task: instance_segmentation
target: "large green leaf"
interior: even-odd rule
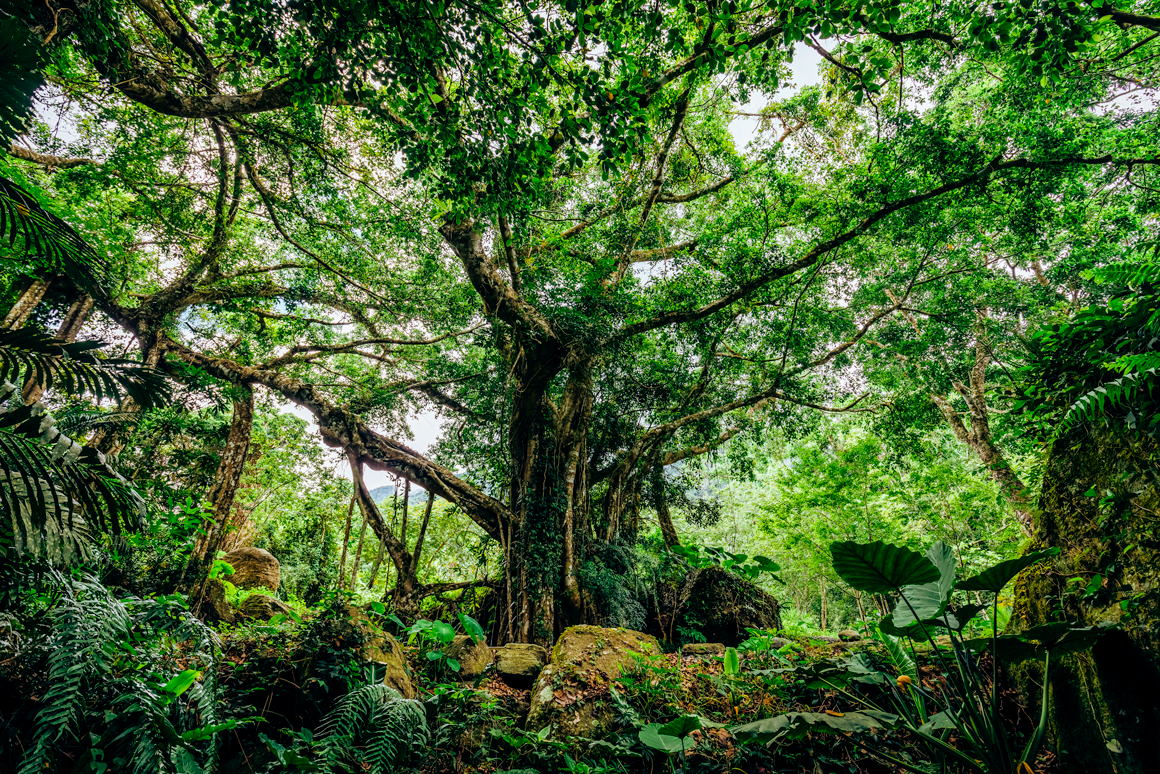
[[[97,298],[107,298],[109,294],[109,263],[100,255],[65,221],[45,209],[32,194],[6,178],[0,178],[0,239],[6,239],[10,247],[10,257],[15,257],[20,268],[31,275],[64,274],[79,287]]]
[[[701,718],[695,715],[682,715],[665,724],[659,729],[659,733],[666,735],[680,737],[686,736],[693,731],[703,728]]]
[[[904,674],[918,681],[918,671],[914,660],[906,649],[899,637],[884,632],[877,626],[873,632],[873,638],[884,645],[892,663],[899,674]]]
[[[1030,553],[1018,558],[1002,562],[958,584],[959,589],[967,591],[988,591],[997,593],[1020,572],[1024,569],[1047,557],[1054,556],[1059,553],[1059,548],[1054,547],[1049,549]]]
[[[870,593],[882,593],[898,592],[905,586],[935,582],[940,579],[939,569],[929,558],[909,549],[878,541],[867,544],[861,544],[851,541],[832,542],[830,549],[835,571],[853,588]]]
[[[1089,648],[1111,629],[1111,625],[1078,627],[1062,622],[1056,622],[1035,627],[1016,635],[1001,635],[992,643],[991,637],[966,641],[967,647],[973,650],[994,652],[1001,661],[1018,662],[1040,657],[1049,651],[1056,656]]]
[[[859,712],[837,713],[806,713],[792,712],[732,728],[732,733],[740,739],[751,739],[765,743],[783,739],[790,740],[802,738],[811,731],[835,733],[865,732],[877,729],[889,729],[895,727],[901,718],[897,715],[875,710],[864,710]]]
[[[940,617],[955,587],[956,574],[954,552],[942,541],[938,541],[927,550],[926,557],[938,568],[939,578],[933,582],[907,586],[902,589],[902,597],[894,609],[892,618],[896,627],[905,628],[917,622]]]
[[[671,754],[687,751],[695,747],[696,741],[687,736],[681,737],[669,734],[661,733],[662,724],[652,723],[643,727],[638,733],[638,738],[641,743],[651,748]]]

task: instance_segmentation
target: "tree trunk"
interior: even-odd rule
[[[251,444],[254,405],[253,392],[249,386],[240,386],[240,394],[233,400],[233,412],[228,436],[207,499],[211,503],[213,520],[207,527],[205,532],[195,543],[190,562],[195,573],[192,577],[197,578],[203,566],[212,562],[218,549],[222,546],[229,533],[241,527],[248,515],[239,507],[235,508],[236,495],[245,470]]]
[[[8,312],[0,326],[8,330],[15,330],[21,328],[27,321],[33,311],[43,298],[52,282],[50,278],[32,280],[18,298],[16,302]]]
[[[664,478],[663,465],[657,463],[652,470],[652,483],[654,499],[654,504],[660,529],[665,546],[671,548],[679,544],[679,539],[673,522],[664,487]]]
[[[58,340],[68,343],[74,342],[83,326],[88,319],[94,307],[94,299],[87,294],[83,294],[71,304],[56,334]],[[25,383],[22,394],[24,404],[30,404],[40,399],[44,391],[43,382],[30,377]]]
[[[1000,486],[1025,534],[1031,535],[1034,527],[1030,504],[1030,493],[993,440],[986,397],[985,371],[991,360],[990,351],[980,328],[976,343],[976,359],[969,375],[969,386],[959,382],[953,382],[954,389],[965,399],[969,412],[970,429],[965,425],[959,414],[945,397],[937,395],[930,396],[949,423],[956,437],[970,448],[988,468],[991,476]]]
[[[1099,430],[1092,436],[1057,441],[1051,452],[1043,482],[1039,523],[1031,549],[1060,548],[1062,552],[1053,560],[1030,567],[1017,578],[1011,628],[1018,631],[1051,621],[1071,620],[1090,625],[1113,622],[1118,628],[1102,637],[1091,650],[1066,655],[1052,661],[1049,698],[1050,740],[1063,771],[1160,772],[1160,711],[1156,698],[1160,693],[1160,552],[1155,539],[1156,512],[1160,512],[1160,489],[1155,465],[1156,447],[1143,448]],[[1033,662],[1011,670],[1033,706],[1039,702],[1042,668]],[[1100,505],[1100,495],[1088,495],[1093,488],[1098,494],[1110,490],[1118,496],[1111,505]],[[1081,584],[1068,584],[1068,578],[1080,578]]]

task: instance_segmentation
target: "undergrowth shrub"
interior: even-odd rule
[[[221,722],[217,712],[219,687],[216,672],[219,644],[215,634],[190,614],[182,599],[173,596],[145,600],[132,596],[118,596],[89,575],[69,578],[53,573],[51,586],[42,590],[53,600],[40,614],[44,620],[26,623],[45,627],[46,635],[30,642],[11,659],[24,662],[19,672],[35,682],[27,686],[40,698],[27,726],[16,730],[25,743],[19,774],[39,774],[45,771],[73,770],[151,772],[193,772],[217,766],[219,733],[238,724],[235,720]]]

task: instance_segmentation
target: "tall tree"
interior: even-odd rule
[[[588,546],[631,538],[641,486],[655,467],[702,454],[756,423],[790,420],[797,411],[871,406],[851,367],[871,331],[900,313],[924,314],[922,291],[969,270],[985,221],[1007,230],[1027,215],[1049,219],[1072,190],[1118,196],[1160,162],[1151,128],[1098,107],[1150,73],[1147,11],[1003,7],[990,16],[939,3],[824,4],[666,3],[652,6],[556,4],[245,3],[211,7],[184,1],[171,8],[148,1],[78,4],[55,1],[24,12],[29,26],[57,51],[53,87],[105,120],[86,122],[74,149],[44,133],[39,153],[99,160],[55,173],[58,189],[112,204],[134,223],[132,240],[115,251],[126,289],[97,306],[137,340],[144,359],[189,380],[264,387],[312,412],[324,440],[360,465],[401,475],[454,504],[505,548],[506,637],[546,641],[565,623],[595,615],[579,584]],[[727,131],[735,103],[778,93],[795,43],[819,48],[828,64],[827,83],[769,103],[765,138],[741,154]],[[454,439],[428,458],[401,441],[406,411],[432,405],[456,422]],[[384,521],[369,518],[380,541],[389,539]]]

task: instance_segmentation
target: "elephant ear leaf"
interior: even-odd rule
[[[752,739],[766,743],[780,739],[801,739],[810,731],[836,733],[865,732],[877,729],[890,729],[897,725],[900,719],[898,715],[875,710],[866,710],[859,712],[849,712],[803,713],[793,712],[732,728],[732,733],[740,739]]]
[[[927,550],[926,556],[938,570],[939,576],[937,580],[927,583],[906,586],[902,590],[902,596],[893,613],[894,624],[900,628],[905,628],[919,621],[938,618],[944,611],[954,589],[956,576],[954,551],[942,541],[938,541]]]
[[[1059,554],[1059,547],[1030,553],[1018,558],[1002,562],[958,584],[959,590],[974,591],[988,591],[998,594],[1006,584],[1012,580],[1019,572],[1043,559]]]
[[[834,569],[845,582],[855,589],[869,593],[883,594],[901,591],[902,587],[940,581],[940,570],[929,558],[909,549],[878,541],[867,544],[859,544],[852,541],[833,542],[830,548]]]

